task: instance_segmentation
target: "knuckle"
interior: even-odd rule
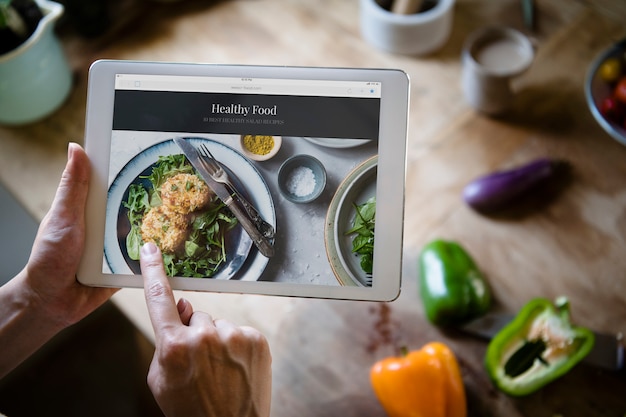
[[[172,365],[185,366],[188,361],[188,347],[184,340],[184,339],[176,337],[172,335],[169,335],[161,338],[158,348],[158,355],[160,363],[165,363]]]
[[[147,269],[148,273],[153,274],[163,273],[162,262],[162,260],[158,257],[144,257],[146,258],[142,258],[141,263],[142,261],[142,266]]]
[[[190,340],[190,344],[195,347],[208,346],[214,344],[218,338],[217,332],[215,328],[203,326],[204,327],[199,327],[194,329],[196,330],[191,334]]]
[[[252,327],[246,326],[242,326],[240,329],[250,341],[252,344],[262,346],[260,345],[267,346],[268,344],[267,339],[261,332],[256,329]]]
[[[145,290],[148,297],[153,298],[160,298],[173,296],[172,290],[159,281],[152,281],[148,283],[148,284]]]
[[[240,327],[235,327],[230,333],[228,339],[228,343],[234,346],[238,346],[246,350],[248,350],[260,355],[265,356],[269,355],[269,345],[267,340],[263,334],[256,329],[248,326],[242,326]]]

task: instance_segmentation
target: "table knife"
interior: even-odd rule
[[[594,346],[591,351],[583,360],[584,362],[607,370],[616,371],[624,369],[625,357],[625,351],[624,338],[622,333],[610,334],[594,332],[595,338]],[[489,313],[460,326],[459,330],[478,337],[489,340],[495,336],[500,330],[515,317],[511,315],[498,313]]]
[[[262,234],[257,228],[252,220],[249,216],[236,202],[233,198],[229,190],[225,185],[214,180],[202,163],[201,157],[195,147],[182,138],[175,138],[174,141],[181,149],[191,164],[197,171],[206,183],[223,203],[227,206],[238,220],[261,254],[269,258],[274,255],[274,247]]]

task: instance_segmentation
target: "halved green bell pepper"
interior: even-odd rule
[[[485,359],[485,365],[491,379],[500,390],[512,396],[522,396],[530,394],[565,374],[588,354],[593,347],[595,339],[593,332],[586,328],[572,325],[569,316],[569,301],[564,297],[559,297],[554,304],[549,300],[541,298],[533,299],[524,306],[513,320],[492,339],[487,348]]]
[[[484,277],[469,254],[456,242],[441,240],[434,240],[427,244],[420,253],[419,262],[419,287],[420,295],[428,320],[437,326],[447,326],[460,324],[468,320],[484,314],[491,306],[491,293]]]

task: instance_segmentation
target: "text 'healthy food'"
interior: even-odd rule
[[[389,417],[413,417],[417,416],[438,417],[463,417],[467,416],[466,394],[458,363],[454,354],[445,344],[438,342],[433,342],[426,345],[421,349],[409,352],[403,351],[401,356],[386,358],[374,364],[370,371],[371,384],[378,399]]]
[[[237,221],[227,208],[199,177],[184,155],[160,156],[149,176],[141,177],[148,180],[149,185],[133,184],[129,187],[127,200],[123,202],[131,227],[126,239],[126,247],[129,258],[139,261],[139,252],[142,245],[147,242],[154,242],[162,251],[167,274],[171,276],[200,277],[209,277],[215,274],[222,263],[226,261],[225,233],[236,225]]]
[[[491,292],[483,275],[469,254],[456,242],[441,240],[434,240],[425,246],[419,256],[419,289],[421,298],[428,320],[435,325],[442,326],[456,325],[484,314],[491,307]]]
[[[569,316],[569,302],[561,296],[554,305],[547,299],[540,298],[532,300],[525,305],[514,319],[493,338],[488,346],[485,359],[485,365],[490,377],[498,388],[511,396],[522,396],[530,394],[565,374],[591,351],[595,340],[594,333],[585,328],[572,325]]]

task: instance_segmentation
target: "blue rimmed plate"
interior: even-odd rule
[[[129,228],[126,211],[122,203],[127,197],[129,185],[146,181],[140,177],[151,173],[151,168],[158,160],[159,156],[182,154],[180,149],[171,139],[156,144],[147,148],[135,156],[122,168],[113,181],[109,189],[107,202],[104,246],[105,260],[113,274],[139,274],[139,263],[129,258],[126,250],[125,241]],[[235,184],[256,208],[264,219],[276,227],[276,216],[273,200],[266,182],[250,161],[237,151],[221,142],[210,138],[186,138],[193,146],[206,145],[217,160],[227,167],[235,180]],[[229,232],[226,245],[227,261],[211,279],[237,279],[245,281],[253,281],[258,279],[266,267],[269,260],[252,247],[249,236],[239,226]],[[245,183],[240,180],[245,178]]]

